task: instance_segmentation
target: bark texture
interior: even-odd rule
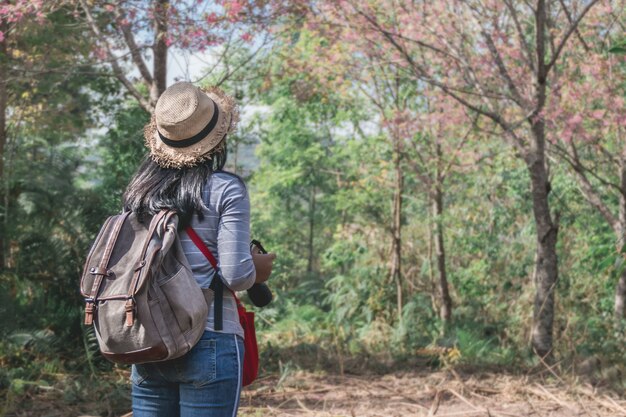
[[[545,155],[545,121],[541,115],[546,103],[547,74],[553,62],[546,64],[546,49],[547,43],[546,36],[547,8],[545,0],[538,0],[535,12],[536,31],[536,57],[537,63],[534,90],[535,110],[529,118],[532,139],[528,150],[525,156],[525,160],[530,177],[533,211],[536,229],[537,244],[534,277],[536,292],[534,301],[533,322],[531,333],[532,347],[536,354],[549,361],[552,359],[555,292],[558,275],[558,266],[556,248],[558,229],[558,222],[553,221],[548,198],[550,191],[550,185]]]
[[[626,159],[623,155],[620,161],[620,187],[619,206],[618,221],[614,224],[613,228],[616,235],[616,244],[618,253],[625,257],[624,251],[626,243]],[[624,268],[616,285],[614,303],[614,318],[618,321],[626,318],[626,268]]]
[[[6,118],[6,113],[8,101],[7,92],[7,84],[8,80],[7,67],[7,62],[8,58],[7,53],[7,38],[2,42],[0,42],[0,194],[3,207],[0,213],[0,270],[4,269],[6,256],[5,252],[7,245],[5,239],[6,234],[5,227],[7,216],[7,212],[8,196],[6,195],[6,179],[4,175],[5,149],[7,141]],[[6,33],[5,25],[3,22],[0,26],[4,33]]]
[[[153,49],[154,62],[153,73],[153,81],[150,92],[150,101],[154,107],[159,97],[166,90],[167,56],[168,51],[167,40],[167,33],[168,29],[167,20],[167,10],[169,7],[169,0],[158,0],[155,5],[155,33]]]
[[[553,344],[553,332],[555,289],[558,277],[558,268],[556,248],[558,229],[558,222],[553,221],[548,199],[550,187],[545,161],[545,153],[544,149],[545,141],[543,121],[533,125],[533,133],[535,137],[535,145],[538,149],[529,155],[528,168],[531,179],[531,188],[533,208],[537,239],[536,260],[534,278],[536,289],[534,304],[532,335],[532,348],[541,358],[549,358],[552,352]]]
[[[618,320],[626,318],[626,268],[621,274],[617,284],[615,293],[614,310],[614,314],[616,319]]]
[[[401,269],[402,227],[401,219],[402,213],[402,197],[404,182],[403,173],[401,167],[401,156],[400,154],[398,141],[396,138],[396,142],[393,160],[395,172],[395,178],[393,204],[392,215],[392,250],[391,277],[396,286],[396,291],[398,320],[402,321],[403,297],[403,291]]]
[[[316,200],[316,189],[314,186],[311,191],[309,205],[309,224],[308,247],[308,251],[307,272],[310,273],[313,271],[314,261],[314,232],[315,222]]]
[[[443,210],[443,193],[441,187],[436,186],[433,204],[433,215],[435,223],[435,252],[437,261],[438,283],[438,290],[440,298],[440,318],[446,323],[450,323],[452,314],[452,301],[449,292],[449,287],[447,278],[446,263],[446,255],[444,243],[444,230],[442,222]]]

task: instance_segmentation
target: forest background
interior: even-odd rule
[[[252,234],[278,256],[270,283],[276,301],[256,313],[264,373],[285,375],[296,369],[338,372],[381,372],[399,367],[484,368],[580,375],[623,392],[626,355],[626,247],[626,24],[624,0],[312,1],[177,1],[1,1],[0,6],[0,388],[4,396],[3,413],[15,413],[39,392],[60,388],[64,404],[81,404],[95,388],[111,400],[104,414],[115,415],[128,406],[123,371],[99,357],[93,329],[82,326],[83,304],[77,288],[83,260],[104,218],[121,210],[121,193],[145,153],[142,131],[161,92],[178,79],[220,86],[239,100],[243,117],[238,132],[229,138],[228,169],[246,178],[252,203]]]

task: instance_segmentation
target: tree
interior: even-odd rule
[[[77,0],[85,23],[95,37],[94,54],[102,63],[110,67],[115,77],[147,113],[151,113],[160,95],[167,87],[168,58],[171,51],[188,54],[203,53],[212,50],[218,53],[214,63],[209,66],[207,74],[200,76],[198,81],[203,79],[222,64],[232,49],[241,49],[241,46],[256,40],[260,45],[251,50],[249,57],[239,65],[229,68],[215,84],[219,86],[234,73],[241,70],[264,47],[266,40],[259,35],[274,15],[279,2],[250,0],[240,1],[223,1],[214,6],[207,2],[173,2],[169,0],[154,0],[143,2],[121,1],[117,2]],[[130,74],[135,70],[139,75],[139,85]]]
[[[533,275],[536,287],[531,335],[533,350],[543,359],[552,355],[555,290],[558,277],[558,267],[556,247],[560,215],[551,211],[549,196],[550,192],[549,163],[546,157],[546,104],[552,93],[551,84],[561,62],[561,57],[589,13],[600,0],[574,1],[538,0],[534,3],[493,0],[412,2],[400,1],[358,2],[346,0],[326,3],[322,11],[337,24],[352,26],[373,44],[385,44],[396,53],[395,57],[415,79],[437,87],[465,107],[491,122],[496,130],[495,134],[514,148],[518,157],[525,162],[530,179],[537,244],[535,269]]]
[[[599,15],[597,24],[580,29],[581,39],[576,48],[569,48],[567,61],[562,65],[566,68],[561,70],[555,92],[559,99],[549,103],[547,109],[552,127],[549,137],[553,153],[570,167],[584,198],[605,220],[613,232],[617,256],[622,257],[626,249],[626,116],[625,100],[626,96],[626,66],[620,56],[606,53],[613,32],[607,29],[607,35],[600,37],[594,35],[594,26],[605,27]],[[626,268],[622,267],[615,289],[614,313],[617,320],[626,318]],[[612,16],[616,11],[609,8],[604,10],[605,15]],[[614,24],[620,26],[617,18]]]
[[[448,325],[452,319],[452,300],[450,295],[444,239],[446,225],[444,219],[445,210],[444,199],[448,193],[447,183],[450,176],[459,170],[459,165],[468,159],[473,166],[476,158],[468,148],[468,140],[473,132],[475,123],[458,103],[433,88],[426,88],[420,91],[420,105],[417,111],[404,116],[405,124],[413,125],[414,136],[408,141],[410,148],[407,158],[409,165],[425,189],[427,200],[431,208],[431,219],[429,231],[429,239],[434,241],[437,275],[437,286],[439,298],[439,317]]]
[[[84,76],[94,72],[87,57],[88,51],[86,41],[76,34],[72,16],[63,2],[17,1],[0,4],[0,177],[2,198],[0,216],[0,269],[7,265],[8,251],[5,242],[11,234],[8,229],[11,207],[19,197],[20,191],[16,185],[20,179],[13,176],[15,162],[23,151],[24,137],[43,136],[53,144],[57,144],[73,133],[80,131],[90,124],[92,115],[78,112],[87,109],[86,103],[90,102],[87,91],[81,91],[81,87],[90,84],[97,89],[96,83]],[[48,132],[58,132],[53,136],[49,136]],[[106,88],[102,82],[99,87]]]
[[[89,44],[80,36],[73,14],[64,3],[46,2],[43,8],[27,13],[17,8],[19,3],[13,3],[11,8],[22,20],[10,20],[9,30],[4,32],[2,64],[5,72],[2,82],[4,129],[2,133],[5,140],[2,157],[2,217],[0,237],[7,244],[4,249],[4,263],[0,272],[0,283],[3,293],[10,294],[9,301],[2,307],[16,312],[1,330],[3,334],[18,326],[28,329],[45,328],[63,336],[79,334],[75,284],[81,268],[81,261],[95,223],[89,215],[101,205],[97,197],[79,185],[81,173],[90,150],[78,142],[86,130],[95,126],[98,111],[108,104],[107,97],[117,94],[117,90],[103,78],[91,76],[96,72],[89,61]]]
[[[254,198],[264,210],[255,211],[253,227],[271,246],[281,253],[281,270],[276,278],[284,274],[296,278],[289,281],[293,287],[316,280],[320,273],[320,256],[328,245],[326,237],[332,232],[336,217],[332,198],[338,188],[333,171],[338,163],[335,148],[334,127],[341,116],[337,103],[322,94],[298,95],[298,88],[304,83],[300,76],[290,77],[272,77],[273,88],[261,95],[264,104],[270,106],[269,114],[265,116],[259,133],[260,143],[257,150],[261,166],[252,174],[252,185],[255,189]]]
[[[12,47],[16,37],[20,36],[18,32],[23,21],[33,17],[41,21],[45,20],[45,14],[49,9],[43,10],[43,1],[34,2],[24,1],[19,1],[13,4],[7,2],[0,7],[0,181],[5,183],[4,170],[5,149],[8,137],[7,126],[7,110],[9,106],[9,90],[7,85],[11,77],[10,70]],[[5,263],[6,251],[4,236],[7,236],[2,225],[6,225],[7,219],[8,194],[6,192],[6,186],[3,186],[0,192],[3,196],[1,205],[3,206],[2,220],[0,223],[0,270],[4,268]]]

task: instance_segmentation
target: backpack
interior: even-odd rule
[[[200,288],[195,279],[178,238],[178,217],[174,211],[163,210],[143,223],[134,212],[126,212],[108,218],[101,229],[88,255],[81,280],[81,292],[85,299],[85,326],[93,324],[101,352],[105,358],[115,363],[132,364],[170,360],[184,355],[197,343],[204,331],[208,313],[207,301],[211,290]]]

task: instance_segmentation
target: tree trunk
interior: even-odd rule
[[[534,89],[535,101],[535,112],[528,118],[532,133],[532,140],[529,148],[525,156],[525,160],[530,176],[532,199],[537,241],[536,258],[534,277],[536,288],[531,335],[533,351],[548,362],[552,362],[554,309],[555,292],[558,275],[558,267],[556,249],[558,230],[558,215],[554,223],[551,215],[548,197],[550,192],[550,186],[545,156],[545,121],[542,114],[546,101],[547,87],[547,74],[549,69],[545,61],[547,44],[546,37],[547,8],[545,0],[538,0],[535,12],[536,30],[536,55],[537,63]]]
[[[428,265],[429,263],[428,272],[429,276],[430,292],[431,304],[435,312],[438,308],[439,304],[437,296],[437,284],[435,283],[434,270],[433,264],[434,264],[433,254],[434,240],[434,221],[429,216],[428,229]]]
[[[155,4],[155,17],[154,15],[155,32],[153,50],[153,56],[154,60],[153,67],[153,82],[150,93],[150,100],[153,107],[160,96],[166,88],[167,82],[167,57],[168,53],[167,38],[168,33],[167,16],[167,11],[170,6],[168,0],[158,0]]]
[[[313,271],[314,255],[314,232],[315,220],[316,200],[315,196],[316,192],[316,188],[314,186],[311,191],[309,209],[309,228],[308,251],[308,255],[307,272],[310,273]]]
[[[391,278],[396,284],[398,320],[402,321],[403,296],[402,291],[401,266],[401,230],[402,226],[401,221],[402,209],[403,175],[400,162],[400,152],[396,143],[393,159],[395,171],[395,178],[392,214],[392,249]]]
[[[438,290],[440,298],[440,318],[447,324],[451,323],[452,303],[451,298],[449,294],[449,290],[446,267],[446,256],[445,252],[442,220],[443,210],[443,194],[440,183],[435,186],[435,193],[432,206],[435,229],[435,249],[437,261],[438,283]]]
[[[6,185],[8,180],[5,176],[5,149],[7,141],[6,114],[8,101],[7,94],[7,62],[8,58],[7,53],[7,38],[2,42],[0,42],[0,196],[4,206],[0,212],[0,270],[4,269],[6,256],[5,252],[7,247],[6,240],[6,227],[8,204],[8,191]],[[4,21],[0,27],[5,34],[7,33]]]
[[[536,354],[543,358],[550,359],[553,347],[553,330],[555,289],[558,277],[558,270],[556,248],[558,229],[558,218],[553,222],[548,199],[550,188],[548,174],[545,163],[545,126],[543,120],[539,120],[532,125],[534,140],[533,148],[527,157],[527,167],[530,173],[533,208],[537,238],[536,261],[534,276],[536,291],[534,306],[532,332],[532,346]]]
[[[625,256],[624,251],[624,246],[626,242],[626,161],[623,157],[620,162],[620,182],[619,215],[618,220],[614,228],[616,233],[616,244],[618,252],[621,257]],[[620,276],[615,290],[614,311],[614,316],[617,321],[626,318],[626,269],[625,267]]]
[[[232,167],[233,173],[238,175],[242,175],[238,172],[239,170],[239,149],[240,145],[238,140],[233,140],[231,139],[228,144],[228,159],[229,163],[232,163]]]
[[[626,318],[626,269],[624,269],[621,274],[618,282],[616,288],[615,294],[614,315],[617,320],[621,320]]]

